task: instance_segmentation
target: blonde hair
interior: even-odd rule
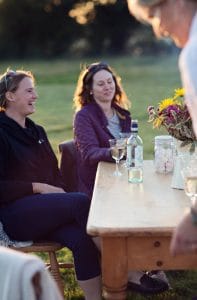
[[[30,78],[34,81],[33,82],[35,81],[33,74],[29,71],[19,70],[14,71],[9,69],[7,69],[6,72],[1,75],[0,76],[0,111],[5,111],[7,103],[6,94],[8,91],[13,92],[15,92],[18,88],[21,81],[26,77]]]
[[[115,94],[114,98],[112,102],[115,103],[121,107],[127,109],[130,107],[130,101],[129,101],[125,92],[122,87],[121,82],[121,78],[117,75],[115,73],[110,66],[105,63],[99,62],[98,63],[94,63],[90,65],[83,68],[79,75],[77,86],[75,91],[73,100],[74,104],[75,110],[78,111],[83,107],[88,104],[94,101],[94,98],[91,91],[93,82],[93,78],[96,73],[101,70],[105,70],[112,74],[113,79],[115,83]]]

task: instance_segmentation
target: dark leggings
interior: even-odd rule
[[[81,193],[55,193],[53,194],[38,194],[22,198],[0,209],[0,219],[4,225],[4,229],[10,238],[17,240],[30,240],[37,241],[41,239],[46,239],[49,241],[56,241],[67,247],[72,251],[74,259],[76,275],[78,280],[87,280],[100,275],[99,253],[90,236],[86,232],[86,226],[90,202],[86,195]]]

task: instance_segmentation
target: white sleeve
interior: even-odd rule
[[[185,47],[182,51],[179,60],[179,65],[181,76],[183,86],[185,89],[185,97],[186,101],[194,101],[195,98],[197,101],[197,36],[194,40],[194,37]]]

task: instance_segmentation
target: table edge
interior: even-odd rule
[[[144,229],[140,228],[130,229],[132,228],[120,228],[117,230],[112,228],[104,227],[102,228],[94,226],[88,226],[87,224],[87,233],[94,236],[100,235],[98,236],[126,236],[142,236],[146,237],[155,236],[171,236],[173,232],[174,228],[173,227],[165,228],[152,228],[152,227]]]

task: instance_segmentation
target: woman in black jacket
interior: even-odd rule
[[[86,225],[90,202],[86,195],[81,193],[66,193],[58,168],[57,160],[50,145],[43,127],[37,125],[31,120],[27,116],[35,112],[35,106],[37,95],[34,85],[34,76],[29,72],[17,70],[16,72],[9,70],[0,77],[0,219],[4,226],[5,231],[12,239],[19,240],[31,240],[35,241],[43,239],[59,242],[69,248],[73,253],[77,278],[87,300],[101,300],[100,269],[97,249],[91,237],[86,234]]]

